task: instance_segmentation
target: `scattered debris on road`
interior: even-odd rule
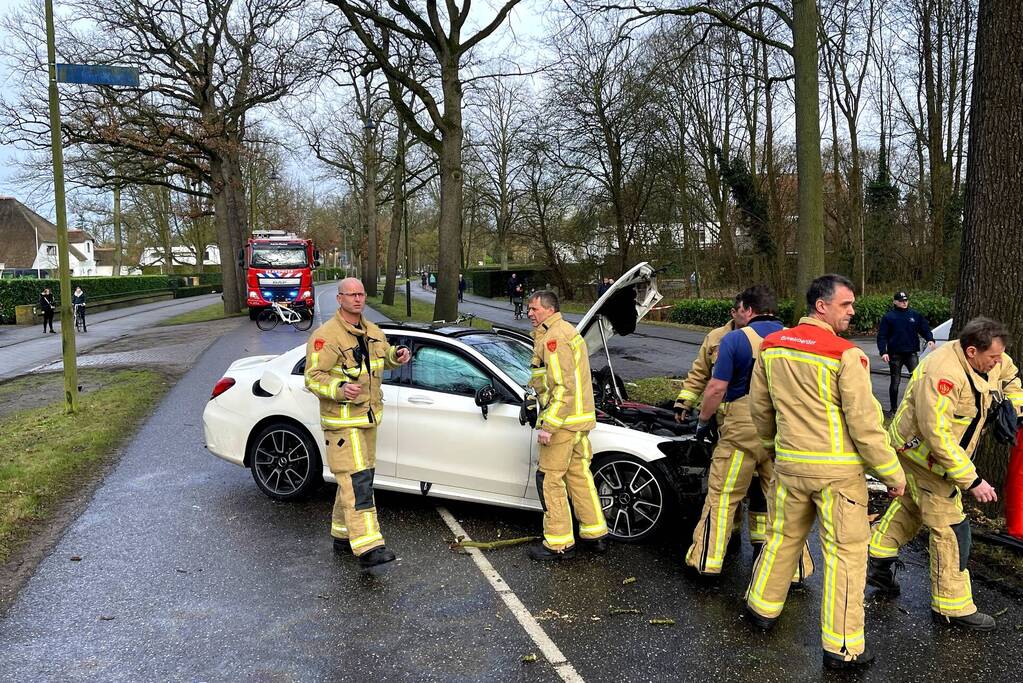
[[[636,583],[637,579],[633,576],[634,577],[629,577],[623,580],[622,583],[623,585],[627,585]]]
[[[492,541],[481,541],[465,540],[465,536],[459,536],[454,540],[449,542],[450,549],[457,550],[468,548],[477,548],[487,550],[502,548],[528,543],[539,539],[539,537],[533,536],[510,539],[504,539]]]
[[[534,663],[539,659],[535,653],[531,653],[527,655],[525,655],[520,659],[524,663]]]
[[[652,625],[675,625],[675,620],[670,618],[653,618],[655,619],[650,619],[648,623]]]
[[[626,614],[642,614],[642,610],[635,608],[609,608],[607,613],[611,616]]]

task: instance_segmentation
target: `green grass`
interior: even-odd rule
[[[164,375],[148,370],[123,370],[110,373],[104,378],[102,387],[81,396],[77,415],[63,414],[63,400],[36,408],[11,412],[0,418],[0,434],[4,435],[4,448],[0,457],[0,564],[4,563],[33,530],[46,523],[63,501],[103,474],[103,465],[110,461],[120,445],[133,434],[134,429],[168,388]]]
[[[430,322],[434,320],[433,315],[434,305],[430,302],[412,298],[412,315],[410,319],[407,315],[406,299],[403,294],[395,294],[394,306],[386,306],[381,303],[382,294],[374,297],[370,297],[366,300],[368,306],[396,322],[412,321],[417,322]],[[491,322],[481,318],[477,318],[472,321],[472,327],[488,330],[492,328]]]
[[[208,306],[177,315],[158,323],[158,326],[167,326],[210,321],[228,318],[248,315],[248,308],[243,308],[239,313],[227,314],[224,311],[223,302],[218,302]]]
[[[626,390],[631,400],[656,406],[665,406],[665,404],[672,404],[680,391],[683,379],[669,377],[651,377],[639,379],[634,381],[626,382]]]

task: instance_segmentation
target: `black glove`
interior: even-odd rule
[[[701,443],[707,441],[711,441],[716,442],[718,438],[718,430],[715,416],[713,416],[707,421],[699,420],[695,434],[697,443]]]

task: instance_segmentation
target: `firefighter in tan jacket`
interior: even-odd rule
[[[847,329],[854,312],[852,282],[839,275],[824,275],[813,282],[806,295],[811,317],[804,317],[796,327],[766,336],[751,380],[751,416],[765,447],[774,450],[775,474],[770,500],[772,524],[768,539],[756,563],[747,596],[747,615],[757,627],[770,628],[782,611],[791,580],[813,522],[818,520],[825,570],[821,610],[823,664],[830,668],[865,667],[873,658],[865,646],[863,606],[868,536],[866,469],[871,469],[888,485],[890,495],[901,495],[906,485],[903,470],[883,428],[881,407],[873,396],[867,357],[858,347],[835,334]]]
[[[579,522],[580,539],[596,552],[605,552],[608,529],[590,469],[592,454],[588,433],[596,424],[588,350],[585,342],[572,325],[561,317],[557,294],[544,290],[533,293],[528,300],[527,314],[534,327],[533,374],[529,385],[537,391],[539,413],[536,426],[540,446],[536,484],[543,510],[543,541],[529,548],[530,558],[542,561],[563,559],[574,555],[575,549],[569,498]]]
[[[384,547],[384,540],[377,519],[373,490],[375,459],[376,428],[383,417],[381,381],[384,370],[396,368],[410,359],[409,349],[390,346],[383,332],[362,315],[366,294],[359,279],[349,278],[338,283],[338,308],[336,315],[314,331],[307,344],[305,385],[319,400],[321,426],[324,432],[328,465],[338,484],[332,516],[331,534],[334,539],[334,549],[339,552],[350,550],[359,558],[361,566],[372,566],[395,560],[395,554]]]
[[[1017,368],[1004,350],[1009,333],[1002,324],[980,317],[965,325],[959,338],[932,352],[914,372],[907,392],[888,430],[900,454],[908,482],[907,494],[893,501],[883,517],[876,524],[871,538],[868,582],[890,595],[897,595],[900,587],[894,577],[898,549],[917,534],[922,525],[928,527],[933,620],[975,630],[994,629],[995,619],[976,610],[967,565],[971,543],[970,522],[963,513],[962,492],[967,491],[980,503],[997,501],[995,489],[980,476],[971,458],[978,444],[992,401],[1003,398],[1011,403],[1019,416],[1023,416],[1023,393]]]

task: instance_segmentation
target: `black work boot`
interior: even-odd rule
[[[990,631],[995,629],[996,624],[995,620],[992,616],[978,611],[970,615],[957,617],[942,615],[936,612],[932,611],[932,620],[938,624],[954,626],[965,629],[979,631]]]
[[[574,558],[576,552],[575,545],[560,551],[555,551],[548,548],[541,542],[532,545],[527,549],[527,553],[530,559],[543,562],[548,561],[555,561]]]
[[[863,653],[856,655],[844,655],[827,651],[823,651],[823,664],[825,668],[834,669],[854,669],[865,668],[874,662],[874,655],[870,650],[865,648]]]
[[[904,568],[904,564],[896,558],[882,558],[868,557],[867,584],[878,589],[885,597],[894,597],[900,594],[901,588],[896,578],[898,570]]]
[[[580,539],[580,542],[584,549],[597,554],[605,554],[608,550],[609,544],[606,536],[595,539]]]
[[[333,538],[333,552],[340,554],[347,554],[351,552],[351,549],[349,539]]]
[[[755,627],[765,632],[771,630],[777,621],[777,617],[767,617],[759,614],[747,605],[745,607],[745,614],[748,622]]]
[[[384,546],[379,546],[357,557],[361,567],[371,567],[387,563],[396,560],[395,554]]]

